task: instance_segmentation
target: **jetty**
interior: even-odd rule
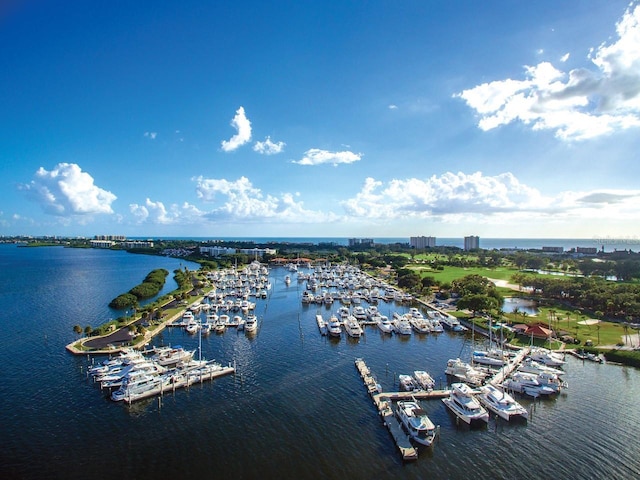
[[[530,352],[530,347],[525,347],[518,351],[518,353],[508,362],[493,375],[487,382],[495,386],[501,386],[504,380],[521,364],[524,359]]]
[[[316,316],[316,320],[320,333],[323,337],[327,335],[327,324],[324,320],[322,316],[323,315],[317,314]]]
[[[418,459],[418,452],[411,442],[409,436],[404,430],[402,426],[394,414],[393,407],[393,402],[398,400],[407,399],[425,399],[442,398],[450,395],[450,390],[438,390],[406,392],[383,392],[380,386],[375,379],[365,362],[362,358],[356,358],[355,363],[366,388],[384,424],[389,431],[404,461],[412,461]]]

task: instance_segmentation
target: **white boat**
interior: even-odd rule
[[[185,326],[185,331],[190,334],[194,334],[197,333],[199,326],[198,322],[194,319],[192,317]]]
[[[473,391],[467,384],[461,383],[453,383],[451,392],[449,397],[442,399],[443,403],[459,418],[469,425],[476,423],[487,423],[489,419],[489,414],[474,396]]]
[[[459,381],[475,386],[482,385],[487,377],[487,373],[475,367],[468,363],[464,362],[461,359],[458,358],[454,359],[449,359],[445,370],[445,374],[455,377]]]
[[[245,322],[244,329],[246,333],[253,333],[257,331],[258,325],[257,317],[252,314],[250,314],[246,316]]]
[[[391,334],[393,332],[394,328],[393,324],[391,322],[387,316],[383,315],[379,315],[377,326],[383,333],[387,333]]]
[[[480,392],[477,396],[478,400],[488,409],[502,418],[508,421],[513,418],[528,418],[528,411],[510,395],[503,390],[489,384],[480,388]]]
[[[401,391],[405,391],[410,392],[419,391],[420,387],[417,384],[412,376],[404,374],[398,375],[399,386]]]
[[[552,367],[561,366],[565,363],[564,355],[545,348],[540,347],[536,347],[531,350],[529,357],[534,360],[538,362]]]
[[[363,332],[362,328],[358,322],[355,316],[349,315],[344,322],[345,331],[346,331],[348,335],[354,338],[358,338],[362,336]]]
[[[205,323],[203,323],[200,328],[201,330],[201,334],[205,336],[209,334],[212,328],[212,324],[211,324],[207,322]]]
[[[457,318],[451,315],[439,315],[439,322],[447,329],[456,332],[461,332],[467,330],[466,327],[462,326]]]
[[[333,314],[330,318],[327,326],[328,332],[329,335],[335,337],[340,337],[342,332],[342,330],[340,322],[335,314]]]
[[[424,334],[430,332],[432,328],[431,329],[431,324],[428,320],[421,317],[410,317],[409,322],[416,333]]]
[[[397,406],[396,414],[408,432],[411,438],[422,445],[428,446],[432,445],[437,433],[437,429],[429,418],[426,413],[419,405],[416,401],[398,401]]]
[[[472,357],[473,363],[495,367],[501,367],[507,362],[507,358],[501,350],[491,349],[492,350],[482,351],[477,350],[473,352]]]
[[[180,346],[175,346],[174,348],[166,347],[158,350],[156,354],[151,357],[151,360],[162,366],[169,367],[174,366],[180,363],[187,363],[192,360],[195,350],[189,351]]]
[[[366,320],[367,316],[365,309],[360,305],[358,305],[354,307],[353,311],[353,315],[358,321],[362,321]]]
[[[523,372],[514,372],[512,376],[503,382],[503,388],[528,395],[535,398],[542,396],[549,396],[558,392],[550,387],[542,384],[538,379],[536,374],[534,374]]]
[[[421,388],[428,391],[433,389],[435,386],[435,381],[431,375],[427,371],[418,370],[414,372],[414,377]]]
[[[139,380],[122,386],[111,394],[111,399],[114,401],[121,401],[125,400],[131,402],[144,397],[150,392],[159,388],[162,384],[164,377],[149,375]]]
[[[398,315],[396,312],[394,315],[394,319],[392,322],[394,326],[394,330],[401,335],[412,335],[412,328],[410,323],[407,317],[403,315]]]
[[[545,372],[554,374],[560,377],[566,373],[563,370],[545,365],[534,360],[530,358],[525,358],[518,368],[518,370],[523,372],[539,374]]]

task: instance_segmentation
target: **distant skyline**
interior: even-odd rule
[[[640,5],[637,1],[525,2],[464,0],[451,2],[326,1],[151,2],[114,0],[103,5],[92,2],[11,2],[0,11],[0,100],[3,106],[0,115],[0,235],[66,236],[123,235],[131,237],[336,237],[379,238],[413,236],[503,238],[637,238],[640,207]]]

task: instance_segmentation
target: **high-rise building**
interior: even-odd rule
[[[410,247],[417,249],[422,249],[435,247],[436,243],[436,238],[432,236],[418,236],[416,237],[410,237]]]
[[[468,236],[464,237],[464,250],[471,250],[478,249],[479,247],[479,237],[477,236]]]

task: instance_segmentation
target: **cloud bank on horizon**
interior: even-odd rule
[[[258,237],[269,231],[300,232],[299,227],[311,235],[344,236],[350,226],[370,230],[387,227],[387,236],[445,226],[479,228],[483,225],[525,227],[539,232],[533,224],[591,228],[597,220],[604,225],[628,225],[640,218],[640,189],[620,188],[611,183],[582,188],[578,185],[548,188],[543,180],[487,163],[482,169],[467,164],[465,169],[446,166],[438,173],[433,173],[435,161],[428,161],[427,148],[421,151],[426,160],[409,168],[397,168],[392,158],[379,174],[378,151],[368,150],[371,140],[353,137],[363,154],[328,138],[326,133],[316,134],[304,123],[304,114],[285,127],[264,125],[265,114],[250,118],[244,106],[239,106],[230,121],[234,134],[228,138],[220,121],[220,132],[212,136],[209,150],[199,144],[196,153],[218,161],[214,175],[205,165],[167,172],[167,179],[182,175],[179,199],[138,184],[133,195],[123,187],[105,184],[97,166],[62,161],[51,168],[39,167],[29,181],[15,182],[19,191],[52,219],[45,222],[17,213],[0,212],[0,228],[9,229],[22,225],[84,225],[100,221],[111,228],[139,232],[186,231],[195,227],[210,232],[253,232]],[[476,113],[479,135],[517,122],[534,131],[547,131],[554,144],[585,143],[640,127],[640,5],[631,4],[616,24],[614,38],[587,51],[588,66],[566,69],[570,62],[577,62],[575,53],[564,53],[555,65],[548,60],[524,67],[523,78],[502,78],[447,92],[449,102],[463,104],[467,118]],[[403,130],[394,123],[411,102],[380,99],[378,108],[387,114],[385,128]],[[184,141],[183,129],[158,129],[142,130],[146,148],[160,148],[174,132]],[[429,109],[413,109],[412,115],[436,115],[435,100],[428,99]],[[299,178],[309,178],[306,189],[286,179],[292,169]],[[340,138],[349,141],[357,130],[345,130]],[[269,169],[277,170],[275,181],[267,178]],[[324,183],[315,184],[312,175],[322,176]],[[149,167],[162,171],[151,158]],[[403,123],[408,135],[417,135]],[[261,224],[260,231],[250,229]],[[318,193],[328,193],[318,200]]]

